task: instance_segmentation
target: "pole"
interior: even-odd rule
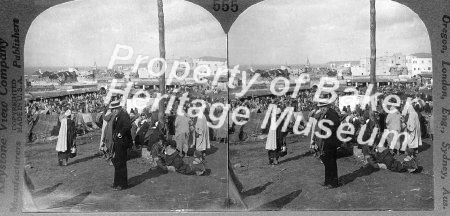
[[[373,83],[373,88],[371,94],[375,93],[377,88],[376,83],[376,15],[375,0],[370,0],[370,48],[371,52],[370,61],[370,80],[372,85]]]
[[[164,21],[163,0],[157,0],[158,12],[159,33],[159,42],[160,58],[165,59],[165,34]],[[165,101],[163,97],[159,102],[158,120],[162,123],[165,124],[164,117],[164,110],[165,112],[164,103]],[[165,72],[164,74],[160,76],[160,80],[159,85],[161,95],[165,95]],[[164,65],[160,63],[160,69],[161,71]]]

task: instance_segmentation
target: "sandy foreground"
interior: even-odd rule
[[[192,210],[201,211],[213,211],[225,208],[227,193],[227,145],[222,143],[213,142],[206,158],[206,167],[211,170],[210,176],[188,176],[170,172],[165,174],[150,169],[149,163],[143,158],[134,158],[127,162],[130,188],[120,191],[114,191],[110,188],[113,178],[114,168],[96,155],[99,147],[100,131],[96,131],[77,138],[78,154],[75,158],[69,160],[68,166],[64,167],[57,166],[57,154],[55,150],[56,140],[32,143],[27,146],[25,168],[30,181],[24,186],[29,188],[28,198],[23,210],[29,212],[90,212],[133,211],[188,211]]]
[[[236,174],[244,188],[242,197],[249,209],[256,210],[430,210],[434,209],[433,192],[433,150],[430,139],[423,140],[423,145],[418,157],[419,165],[424,167],[420,174],[396,173],[386,170],[376,170],[362,167],[363,165],[359,160],[352,156],[345,157],[338,159],[338,173],[340,181],[345,185],[334,189],[326,189],[319,185],[324,181],[324,167],[318,159],[308,153],[310,137],[294,136],[289,136],[287,140],[288,155],[280,159],[280,164],[273,167],[268,164],[268,157],[265,148],[265,140],[256,140],[245,142],[238,142],[230,143],[229,151],[231,163]]]
[[[27,212],[90,212],[133,211],[221,211],[225,210],[228,193],[227,174],[227,146],[222,143],[212,142],[212,148],[208,153],[206,167],[211,170],[210,176],[186,176],[176,173],[163,174],[155,170],[150,170],[148,162],[142,158],[135,158],[128,161],[128,172],[130,188],[122,191],[114,191],[109,187],[112,183],[113,169],[106,161],[96,156],[100,135],[98,130],[94,132],[77,138],[78,148],[78,156],[70,160],[67,167],[57,167],[57,156],[55,150],[56,140],[29,144],[26,150],[26,172],[30,180],[26,186],[29,196],[23,210]],[[318,159],[308,153],[308,137],[288,136],[288,155],[280,159],[280,164],[273,167],[268,165],[267,153],[264,148],[266,140],[257,140],[230,143],[229,156],[233,169],[243,186],[242,199],[250,210],[433,210],[433,150],[430,139],[423,140],[424,144],[418,157],[419,165],[424,167],[420,174],[396,173],[386,170],[377,170],[364,168],[359,160],[351,156],[338,159],[338,171],[340,180],[344,185],[335,189],[326,189],[319,185],[323,180],[324,168]]]

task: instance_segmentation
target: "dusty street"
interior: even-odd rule
[[[98,150],[100,131],[77,138],[78,154],[75,158],[70,159],[67,167],[57,166],[57,154],[55,150],[56,140],[40,143],[29,144],[26,150],[26,171],[30,181],[28,185],[34,203],[28,206],[34,207],[23,211],[66,212],[88,212],[133,211],[183,210],[210,211],[224,209],[227,196],[227,153],[226,144],[214,142],[206,158],[206,168],[211,170],[211,174],[207,176],[188,176],[170,172],[166,174],[160,173],[156,170],[149,170],[148,162],[142,158],[137,158],[127,161],[128,168],[129,188],[121,191],[114,191],[110,188],[113,178],[114,168],[104,160],[95,155]]]
[[[339,180],[345,185],[334,189],[326,189],[320,186],[324,177],[324,167],[318,159],[308,153],[309,143],[309,137],[291,136],[287,140],[288,155],[280,159],[280,164],[273,167],[268,165],[267,153],[265,149],[265,140],[230,143],[230,159],[234,170],[244,188],[243,198],[249,209],[258,210],[384,210],[433,210],[433,151],[430,139],[425,139],[422,150],[418,155],[419,165],[424,167],[420,174],[396,173],[386,170],[375,170],[362,167],[362,163],[352,156],[338,159],[338,170]]]

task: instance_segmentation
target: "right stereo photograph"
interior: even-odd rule
[[[350,0],[297,1],[283,0],[265,0],[250,7],[239,16],[228,33],[228,62],[230,70],[229,103],[229,195],[242,210],[282,211],[323,210],[378,210],[425,211],[434,209],[433,170],[433,139],[432,60],[430,39],[425,25],[419,16],[405,5],[389,0],[368,1]]]

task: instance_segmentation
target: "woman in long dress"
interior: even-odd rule
[[[75,122],[70,118],[71,116],[71,111],[69,108],[64,114],[60,116],[61,127],[60,127],[57,144],[56,146],[56,150],[58,153],[58,165],[60,166],[62,165],[67,166],[68,159],[70,158],[71,154],[71,148],[72,148],[74,144],[74,140],[76,136]]]

